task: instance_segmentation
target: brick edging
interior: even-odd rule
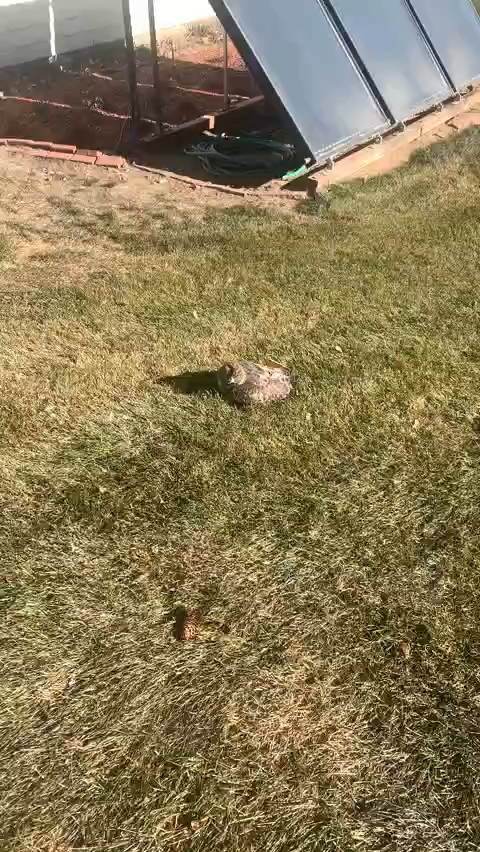
[[[123,169],[127,168],[127,163],[126,159],[120,156],[108,155],[100,151],[92,152],[83,151],[75,146],[33,140],[5,137],[7,138],[0,138],[0,146],[19,149],[26,148],[30,149],[32,155],[37,157],[74,162],[110,168]]]

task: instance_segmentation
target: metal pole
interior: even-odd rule
[[[133,129],[137,129],[140,119],[140,109],[139,105],[137,81],[136,58],[135,46],[133,34],[130,10],[130,0],[122,0],[122,5],[125,35],[125,41],[127,57],[128,74],[131,100],[131,120]]]
[[[223,103],[225,110],[230,106],[229,85],[229,63],[228,40],[228,35],[226,29],[224,29],[224,40],[223,38],[224,46],[223,81],[223,96],[224,94]]]
[[[158,58],[158,47],[155,14],[155,0],[148,0],[148,8],[150,35],[150,43],[152,59],[152,65],[153,83],[155,98],[155,108],[158,119],[160,119],[161,113],[161,103],[160,74]]]
[[[50,60],[53,64],[57,59],[56,44],[55,21],[55,16],[53,4],[53,0],[49,0],[49,19],[50,41]]]

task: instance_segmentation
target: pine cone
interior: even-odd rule
[[[199,631],[200,623],[200,617],[198,613],[194,613],[187,618],[184,626],[182,639],[186,641],[196,639],[198,635]]]
[[[201,613],[197,610],[190,612],[184,607],[178,607],[175,613],[175,622],[173,630],[175,637],[178,641],[189,641],[197,638],[201,620]]]

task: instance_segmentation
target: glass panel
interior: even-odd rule
[[[397,120],[403,120],[426,108],[447,98],[451,92],[404,0],[332,0],[332,4],[386,103]],[[428,4],[437,7],[437,0],[424,0]]]
[[[212,0],[212,4],[228,26],[225,10],[233,20],[249,48],[315,157],[334,153],[376,133],[387,126],[387,121],[343,43],[337,34],[323,8],[316,0]],[[242,43],[236,45],[242,52]]]
[[[434,0],[412,0],[412,4],[454,85],[460,90],[470,83],[480,77],[480,19],[470,0]]]

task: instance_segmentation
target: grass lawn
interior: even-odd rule
[[[1,849],[18,852],[201,852],[474,852],[480,844],[480,439],[476,417],[480,412],[480,132],[473,131],[425,153],[395,175],[333,193],[328,206],[296,213],[233,208],[178,212],[154,194],[125,201],[122,188],[75,179],[46,184],[41,168],[22,177],[3,164],[0,210],[0,603],[0,659]],[[301,380],[295,401],[276,408],[240,413],[218,398],[182,396],[157,381],[162,375],[211,367],[235,356],[275,358],[292,366]],[[165,617],[177,604],[202,611],[203,620],[197,641],[177,642]]]

